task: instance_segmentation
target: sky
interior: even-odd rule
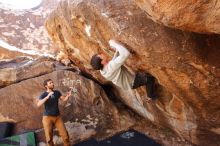
[[[39,5],[42,1],[43,0],[0,0],[0,3],[5,4],[3,5],[11,9],[30,9],[35,7]]]

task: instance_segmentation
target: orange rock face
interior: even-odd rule
[[[148,17],[157,22],[167,26],[184,30],[202,33],[220,33],[220,1],[213,0],[205,1],[192,1],[170,0],[157,1],[153,0],[135,0],[139,7],[143,9],[143,10],[147,12]]]
[[[157,100],[149,104],[145,100],[146,93],[144,93],[144,88],[138,89],[136,98],[131,97],[129,93],[125,93],[118,88],[111,91],[117,94],[122,101],[139,114],[155,123],[171,128],[182,137],[196,144],[215,145],[220,137],[219,133],[220,121],[220,114],[219,110],[220,106],[219,71],[220,37],[217,35],[205,35],[175,30],[158,24],[149,19],[144,11],[139,8],[133,1],[127,0],[121,0],[117,1],[113,0],[106,1],[102,0],[89,0],[79,1],[67,0],[60,3],[59,7],[52,13],[45,24],[52,40],[62,48],[64,54],[84,71],[91,74],[95,78],[102,83],[107,83],[97,71],[93,71],[89,63],[92,55],[99,52],[106,53],[111,57],[113,53],[109,48],[108,43],[109,39],[115,39],[123,43],[133,53],[126,63],[126,67],[134,72],[139,70],[148,72],[157,78]]]

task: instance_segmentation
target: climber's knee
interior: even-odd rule
[[[135,74],[135,78],[133,84],[132,89],[135,89],[141,86],[143,86],[147,84],[147,82],[148,74],[140,72],[138,72]]]

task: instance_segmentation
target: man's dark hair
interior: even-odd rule
[[[49,81],[53,81],[51,79],[47,79],[45,80],[44,80],[43,84],[46,89],[47,82],[48,83]]]
[[[93,69],[98,70],[104,69],[103,68],[103,64],[101,64],[102,59],[97,55],[99,54],[96,54],[92,56],[90,63],[93,68]]]

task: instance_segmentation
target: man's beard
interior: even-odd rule
[[[50,87],[48,88],[52,90],[54,89],[54,86],[52,86]]]

